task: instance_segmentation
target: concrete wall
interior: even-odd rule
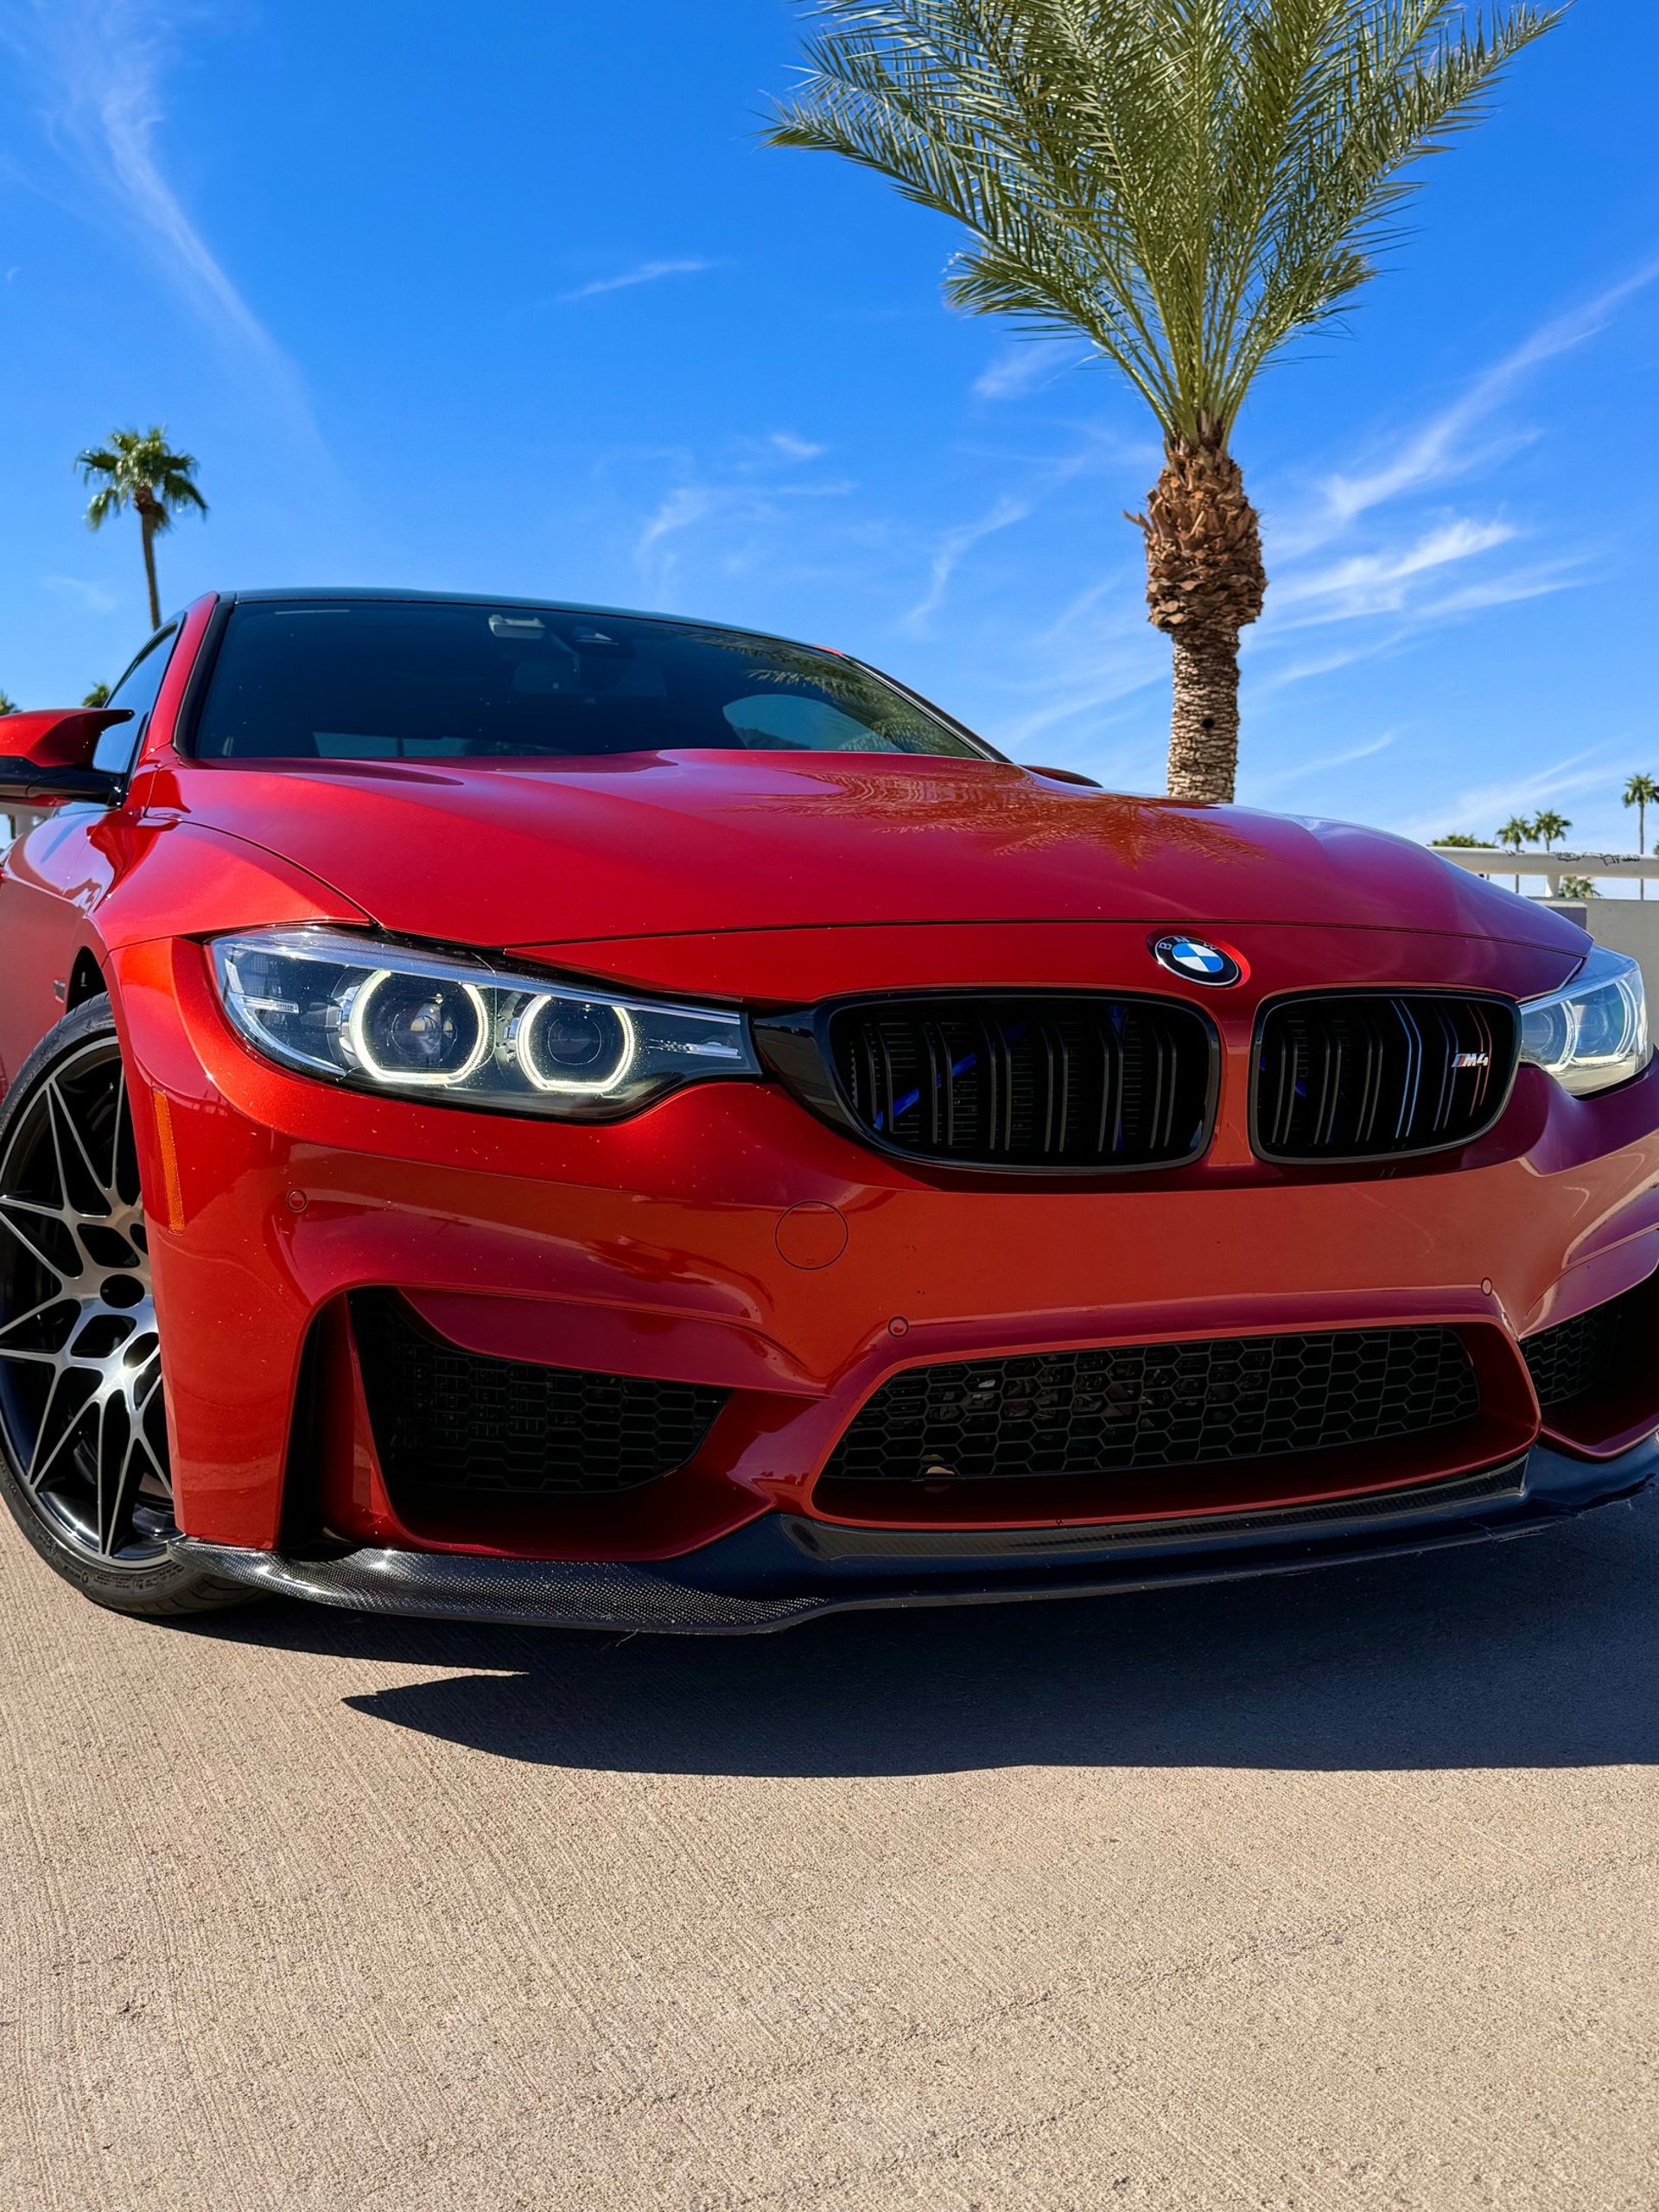
[[[1643,968],[1651,1017],[1659,1027],[1659,897],[1644,901],[1621,898],[1578,901],[1557,900],[1541,901],[1581,924],[1600,944],[1636,958]]]

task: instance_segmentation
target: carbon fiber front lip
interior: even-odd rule
[[[1650,1440],[1612,1462],[1591,1466],[1543,1448],[1533,1452],[1527,1492],[1415,1515],[1306,1529],[1268,1529],[1197,1548],[1189,1532],[1160,1554],[1112,1552],[1098,1530],[1092,1556],[1007,1549],[999,1556],[918,1555],[891,1545],[884,1558],[812,1560],[781,1515],[771,1514],[699,1551],[660,1565],[586,1564],[366,1548],[331,1558],[302,1559],[178,1537],[172,1548],[179,1559],[256,1591],[368,1613],[531,1626],[696,1635],[772,1632],[830,1612],[1119,1594],[1314,1571],[1538,1533],[1590,1510],[1636,1496],[1659,1475],[1659,1445]]]
[[[292,1597],[353,1611],[395,1616],[639,1631],[724,1633],[785,1627],[821,1609],[814,1598],[767,1599],[704,1591],[647,1568],[365,1548],[330,1559],[306,1560],[214,1544],[183,1536],[174,1540],[173,1555],[226,1579],[276,1597]]]

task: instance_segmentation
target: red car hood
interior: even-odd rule
[[[278,767],[183,765],[158,773],[150,802],[283,855],[324,880],[389,931],[489,948],[870,923],[1130,921],[1194,927],[1272,923],[1407,930],[1508,939],[1576,956],[1585,940],[1561,918],[1455,869],[1411,842],[1354,826],[1114,795],[1049,780],[1015,766],[938,758],[703,753],[625,756],[556,767],[471,764],[333,763]]]

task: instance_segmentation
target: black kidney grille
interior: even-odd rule
[[[825,1469],[825,1479],[905,1484],[1086,1475],[1258,1459],[1351,1446],[1439,1430],[1474,1417],[1481,1402],[1472,1364],[1458,1335],[1444,1326],[1231,1338],[1060,1352],[918,1367],[889,1378],[854,1418]]]
[[[1565,1406],[1611,1382],[1636,1346],[1637,1301],[1649,1298],[1649,1286],[1645,1286],[1523,1340],[1522,1349],[1541,1407],[1548,1410]]]
[[[1259,1030],[1253,1103],[1254,1147],[1262,1158],[1295,1161],[1365,1159],[1416,1154],[1467,1143],[1492,1123],[1508,1096],[1520,1045],[1516,1009],[1501,1000],[1432,995],[1357,994],[1281,1001],[1268,1009]]]
[[[698,1449],[729,1394],[721,1389],[511,1361],[476,1355],[428,1333],[394,1293],[365,1292],[351,1298],[353,1321],[377,1452],[391,1494],[441,1491],[516,1497],[599,1497],[626,1491],[682,1467]]]
[[[1089,1170],[1174,1164],[1195,1158],[1208,1141],[1215,1034],[1204,1017],[1173,1001],[1035,995],[889,1001],[840,1008],[830,1020],[830,1051],[845,1099],[861,1126],[882,1144],[920,1158],[970,1165]]]

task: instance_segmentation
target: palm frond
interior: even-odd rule
[[[158,425],[143,433],[133,428],[116,430],[104,447],[82,450],[74,463],[86,481],[99,486],[86,516],[89,526],[96,531],[113,514],[137,505],[152,531],[168,530],[179,510],[188,508],[206,514],[207,504],[194,480],[198,463],[194,455],[170,448],[165,429]]]
[[[773,111],[772,143],[837,154],[888,178],[904,195],[957,221],[969,236],[946,276],[947,296],[967,312],[1006,314],[1033,330],[1080,332],[1145,394],[1170,438],[1224,437],[1255,375],[1297,333],[1338,315],[1371,275],[1420,180],[1415,167],[1478,117],[1508,63],[1560,21],[1565,7],[1515,3],[1473,18],[1460,0],[817,0],[798,92]]]

